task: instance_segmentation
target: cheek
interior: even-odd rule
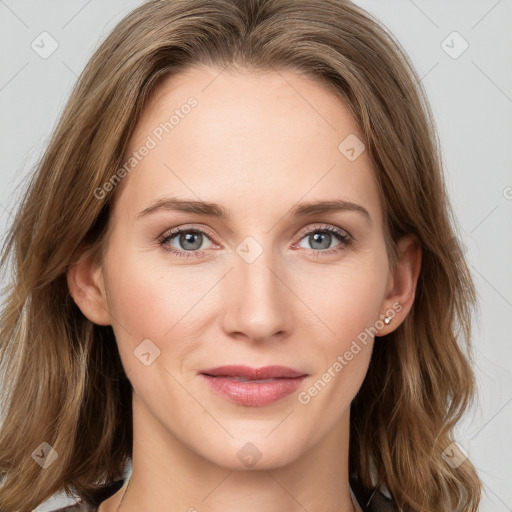
[[[109,268],[106,284],[113,327],[121,354],[129,354],[145,339],[154,340],[155,344],[160,345],[159,341],[165,332],[171,328],[175,320],[171,304],[179,304],[176,298],[179,293],[175,288],[169,287],[169,283],[162,273],[148,265],[144,265],[144,259],[141,255],[139,261],[136,254],[130,256],[125,253],[121,258],[115,260],[111,257],[109,261],[116,261]],[[128,359],[124,357],[125,362],[130,363]]]
[[[129,334],[133,338],[142,336],[147,337],[159,335],[171,326],[172,314],[165,319],[162,314],[164,310],[162,306],[166,301],[176,303],[177,291],[169,287],[165,279],[152,270],[135,265],[131,265],[126,261],[116,267],[115,271],[110,271],[109,290],[110,305],[114,323],[117,323],[123,335]],[[173,311],[167,309],[167,314]]]
[[[136,357],[140,347],[146,346],[160,356],[159,364],[172,367],[179,366],[189,353],[194,351],[200,338],[197,331],[201,329],[204,310],[213,307],[208,293],[218,280],[218,275],[209,270],[200,271],[198,267],[181,265],[152,265],[150,259],[135,251],[130,255],[126,254],[108,272],[108,284],[110,309],[113,316],[113,326],[122,359],[127,373],[136,369],[140,371],[141,363]]]
[[[362,258],[347,260],[345,265],[329,268],[320,268],[314,273],[307,275],[296,281],[300,296],[316,315],[307,315],[310,319],[303,326],[303,330],[309,330],[309,336],[298,336],[315,340],[315,357],[318,363],[315,368],[315,374],[299,400],[303,405],[311,403],[313,409],[324,409],[328,403],[337,404],[332,410],[333,417],[346,408],[359,389],[366,374],[372,351],[374,328],[381,312],[380,308],[384,294],[387,275],[386,270],[386,259],[372,258]],[[305,354],[312,349],[307,344],[303,347]]]
[[[344,343],[356,337],[367,328],[374,326],[375,322],[379,317],[381,305],[384,296],[387,277],[385,260],[371,257],[367,258],[355,256],[335,266],[320,266],[313,272],[301,272],[294,281],[298,296],[308,307],[312,311],[305,313],[317,327],[321,338],[329,346],[343,348]]]

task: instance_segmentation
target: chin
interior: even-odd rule
[[[212,441],[210,447],[214,450],[204,454],[204,443],[198,453],[213,463],[230,471],[251,470],[269,470],[285,466],[296,460],[300,455],[299,448],[303,444],[297,439],[285,438],[276,435],[274,439],[269,439],[267,430],[259,435],[235,437],[218,442]]]

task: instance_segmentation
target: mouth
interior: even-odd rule
[[[298,389],[301,384],[308,375],[302,372],[284,366],[270,366],[259,368],[253,368],[245,366],[224,366],[201,371],[200,375],[206,382],[212,390],[231,402],[246,406],[257,407],[271,404],[289,395]]]

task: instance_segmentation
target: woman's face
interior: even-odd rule
[[[130,171],[117,187],[102,278],[107,300],[108,319],[113,326],[125,370],[133,386],[135,421],[158,429],[162,439],[177,444],[216,464],[233,469],[256,463],[262,468],[290,463],[318,443],[348,431],[349,405],[362,384],[369,363],[375,327],[387,332],[395,325],[383,326],[383,315],[394,311],[390,297],[392,283],[384,240],[382,210],[367,151],[362,146],[363,137],[343,102],[320,84],[290,70],[264,74],[197,67],[164,82],[147,105],[133,135],[126,156]],[[295,373],[244,374],[240,368],[219,370],[216,378],[203,375],[223,366],[286,367]],[[325,202],[329,208],[311,206]]]

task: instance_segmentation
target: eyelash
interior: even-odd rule
[[[347,249],[353,242],[353,238],[345,231],[330,225],[315,225],[309,230],[303,233],[298,242],[307,236],[313,233],[328,233],[336,236],[341,243],[334,248],[322,250],[306,249],[308,251],[313,253],[316,257],[320,255],[331,255]],[[158,238],[158,245],[165,251],[173,254],[179,257],[187,258],[194,257],[200,258],[204,256],[205,250],[185,251],[180,251],[167,245],[170,240],[183,233],[198,233],[213,238],[209,232],[201,229],[186,227],[180,227],[166,233]]]

